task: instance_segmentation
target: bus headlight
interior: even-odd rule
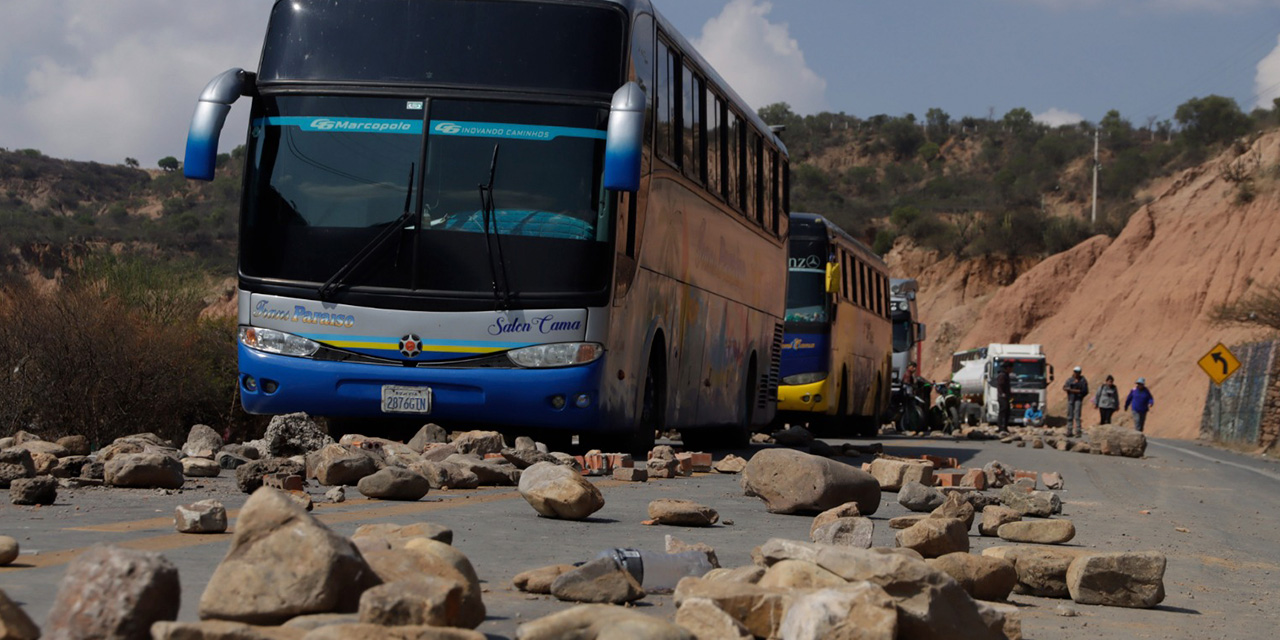
[[[241,343],[250,348],[269,353],[300,357],[309,357],[319,350],[320,344],[311,340],[296,335],[275,330],[255,327],[241,326],[239,330],[239,339]]]
[[[590,363],[600,358],[604,352],[603,345],[596,343],[558,343],[539,345],[512,350],[507,352],[509,359],[516,365],[526,368],[548,368],[572,366]]]
[[[795,386],[815,383],[827,379],[828,372],[812,372],[787,376],[782,379],[782,384],[789,386]]]

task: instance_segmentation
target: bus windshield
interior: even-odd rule
[[[790,241],[789,276],[787,293],[786,322],[815,323],[828,323],[827,299],[825,286],[827,255],[829,248],[825,239],[802,238],[793,237]]]
[[[275,3],[264,46],[259,82],[295,81],[396,83],[441,86],[474,86],[612,93],[622,84],[625,23],[620,9],[574,3],[513,2],[506,0],[291,0]]]
[[[892,324],[893,330],[893,334],[892,339],[894,352],[904,352],[911,348],[912,344],[912,321],[908,318],[903,319],[895,319]]]
[[[489,261],[497,241],[513,291],[523,293],[600,292],[607,287],[612,200],[601,187],[606,111],[598,108],[450,100],[317,96],[281,96],[256,99],[250,138],[246,204],[242,225],[241,270],[245,276],[299,282],[325,282],[378,234],[403,216],[408,195],[412,212],[422,209],[421,229],[414,215],[385,247],[385,255],[351,280],[351,285],[452,292],[492,292],[494,277]],[[479,185],[488,184],[491,167],[494,175],[493,207],[487,236]]]

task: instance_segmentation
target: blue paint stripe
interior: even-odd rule
[[[534,345],[539,343],[521,343],[488,341],[442,340],[432,339],[428,336],[420,336],[432,346],[484,347],[489,348],[520,348]],[[312,340],[323,341],[336,341],[363,342],[398,345],[398,338],[390,338],[375,336],[359,336],[336,334],[309,334],[299,333],[298,335]]]

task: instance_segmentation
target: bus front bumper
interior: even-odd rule
[[[787,411],[814,413],[826,413],[831,406],[830,379],[828,378],[818,382],[802,385],[779,385],[778,390],[778,411],[782,412]]]
[[[420,418],[425,421],[484,423],[508,426],[588,430],[600,426],[600,384],[603,360],[576,367],[539,369],[403,367],[321,361],[264,353],[239,345],[239,389],[244,409],[253,414],[282,414],[302,411],[315,416]],[[382,408],[383,385],[431,389],[429,413],[383,413]]]

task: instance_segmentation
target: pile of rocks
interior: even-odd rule
[[[1049,448],[1063,451],[1140,458],[1145,455],[1146,439],[1144,434],[1135,430],[1111,425],[1099,425],[1084,428],[1084,438],[1075,438],[1063,436],[1059,430],[1040,427],[1012,427],[1007,434],[999,434],[1001,442],[1025,448],[1029,442],[1032,448]]]

